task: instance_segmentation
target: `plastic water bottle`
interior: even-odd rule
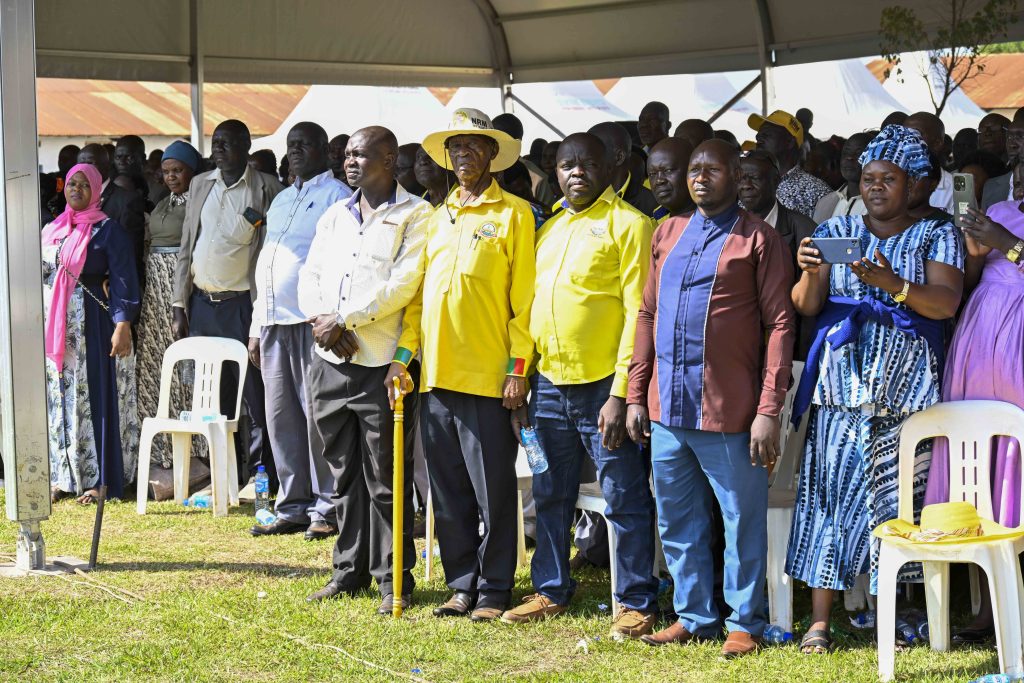
[[[545,454],[540,444],[535,430],[531,427],[525,427],[521,429],[521,435],[522,443],[527,455],[528,464],[533,474],[541,474],[548,470],[548,462]]]
[[[927,620],[921,619],[917,625],[917,630],[918,638],[923,641],[930,641],[930,633],[929,626]]]
[[[771,624],[766,627],[763,634],[763,641],[770,644],[778,645],[782,645],[792,641],[794,635],[790,632],[784,631],[782,627],[777,625]]]
[[[912,626],[902,617],[898,617],[895,623],[897,635],[905,641],[909,645],[913,645],[918,638],[917,630]]]
[[[183,506],[203,509],[208,509],[212,508],[212,497],[210,493],[197,493],[189,498],[182,501]]]
[[[277,518],[275,514],[268,508],[267,508],[257,510],[255,516],[258,524],[265,526],[269,525],[275,522]]]
[[[270,510],[269,492],[269,478],[263,465],[259,465],[255,477],[255,510],[258,514],[261,510]]]
[[[973,680],[969,683],[1013,683],[1022,680],[1021,676],[999,673],[1001,674],[989,674]]]
[[[852,627],[858,629],[874,629],[876,625],[876,612],[872,610],[867,610],[850,616],[849,619]]]

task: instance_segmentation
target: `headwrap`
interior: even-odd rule
[[[79,163],[70,169],[65,178],[65,186],[77,172],[84,174],[90,185],[91,197],[89,205],[81,211],[74,210],[68,202],[63,212],[43,230],[41,237],[42,246],[59,244],[59,266],[53,283],[49,315],[45,325],[45,353],[56,365],[58,372],[62,370],[65,347],[66,319],[68,303],[85,263],[93,225],[107,219],[107,215],[99,208],[102,191],[102,178],[95,165]]]
[[[187,142],[180,140],[176,140],[167,147],[162,156],[162,161],[170,159],[179,160],[192,169],[193,173],[198,172],[201,164],[201,156],[195,148]]]
[[[927,145],[916,130],[901,125],[891,124],[883,129],[868,145],[857,161],[863,166],[872,161],[883,160],[893,163],[913,178],[921,178],[928,174],[931,167]]]

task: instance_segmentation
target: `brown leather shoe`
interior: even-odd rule
[[[618,613],[613,620],[610,636],[613,640],[620,641],[629,638],[637,638],[651,633],[657,616],[650,612],[643,612],[620,606]]]
[[[673,643],[682,645],[690,641],[694,638],[693,634],[689,631],[677,621],[666,628],[661,630],[656,633],[641,635],[640,640],[648,645],[657,646]]]
[[[729,632],[721,652],[723,657],[730,659],[739,657],[754,653],[759,648],[761,639],[753,637],[749,633],[738,631]]]
[[[540,594],[528,595],[523,600],[523,604],[513,609],[505,611],[501,616],[501,621],[510,624],[515,624],[542,620],[548,617],[559,615],[566,611],[567,607],[556,603],[549,598]]]
[[[465,616],[476,602],[476,596],[467,592],[456,591],[448,601],[433,610],[433,614],[438,617],[453,616]]]
[[[478,606],[470,613],[470,620],[474,622],[486,622],[493,621],[500,618],[506,609],[503,607]]]
[[[325,539],[338,534],[338,527],[322,520],[318,520],[311,523],[307,528],[304,534],[305,540],[310,541]]]

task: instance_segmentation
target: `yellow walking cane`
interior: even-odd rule
[[[403,376],[394,378],[395,397],[393,445],[394,443],[392,528],[393,552],[392,572],[393,576],[393,597],[392,610],[394,618],[401,618],[403,610],[402,606],[404,563],[403,551],[404,546],[404,413],[405,377],[403,372]]]

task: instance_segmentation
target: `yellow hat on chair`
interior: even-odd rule
[[[991,520],[982,519],[973,504],[966,502],[950,502],[924,506],[921,515],[921,525],[917,526],[903,520],[897,519],[879,525],[873,532],[876,537],[895,543],[906,544],[925,543],[958,544],[1016,538],[1024,536],[1024,527],[1016,529],[1007,528]]]

